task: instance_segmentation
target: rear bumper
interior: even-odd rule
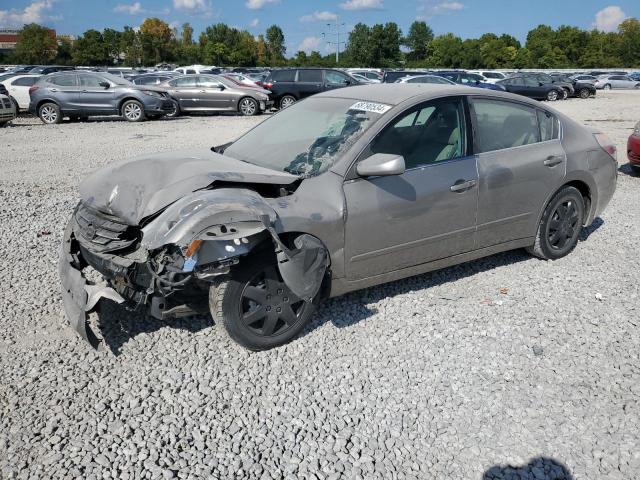
[[[631,135],[628,140],[627,147],[627,155],[630,163],[636,165],[640,165],[640,136],[636,135]]]

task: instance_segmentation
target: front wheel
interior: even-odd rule
[[[224,278],[210,288],[209,303],[212,316],[216,322],[222,323],[229,336],[236,342],[247,349],[255,351],[265,350],[280,346],[290,341],[299,334],[308,322],[315,309],[314,303],[303,300],[296,296],[283,281],[279,273],[275,256],[266,254],[261,258],[249,258],[244,262],[232,269],[230,276]]]
[[[250,97],[245,97],[240,100],[239,105],[239,112],[244,116],[251,116],[255,115],[259,112],[259,108],[258,104],[256,100]]]
[[[564,89],[562,89],[562,100],[566,100],[568,98],[569,94],[568,90]]]
[[[548,260],[556,260],[569,254],[576,247],[585,216],[584,200],[579,190],[570,186],[566,186],[557,192],[546,207],[537,231],[534,246],[527,248],[528,252],[537,257]]]
[[[552,90],[547,93],[547,97],[546,97],[548,101],[556,101],[558,98],[558,93],[556,90]]]
[[[127,100],[122,106],[122,114],[127,121],[132,122],[142,122],[145,118],[145,114],[143,105],[139,102],[135,100]]]
[[[177,101],[172,99],[171,101],[172,103],[172,110],[168,112],[165,116],[169,118],[176,118],[180,116],[181,112],[180,107]]]
[[[280,109],[283,109],[288,107],[296,103],[296,98],[291,95],[286,95],[281,98],[280,103]]]

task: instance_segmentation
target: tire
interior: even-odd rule
[[[263,251],[262,255],[250,257],[232,269],[230,275],[222,278],[210,288],[209,301],[211,315],[217,323],[222,323],[226,332],[235,342],[252,351],[267,350],[287,343],[298,335],[309,321],[315,309],[316,303],[299,300],[282,281],[278,271],[275,255]]]
[[[610,84],[605,84],[603,88],[605,90],[611,90],[612,88]]]
[[[286,108],[292,105],[297,102],[296,98],[291,95],[284,95],[280,100],[279,104],[279,108],[282,109]]]
[[[549,101],[554,101],[558,100],[559,95],[558,91],[554,90],[550,90],[547,94],[546,99]]]
[[[252,116],[257,115],[260,111],[258,103],[256,100],[250,97],[243,97],[238,103],[238,110],[241,115],[246,116]]]
[[[122,105],[121,109],[122,115],[127,121],[132,122],[139,122],[144,121],[146,117],[143,105],[139,101],[135,100],[126,100]]]
[[[589,98],[591,94],[589,90],[590,89],[585,88],[580,90],[578,96],[582,99],[587,99]]]
[[[7,121],[4,121],[0,122],[0,128],[4,128],[9,122]]]
[[[537,231],[534,245],[526,249],[532,255],[545,260],[556,260],[569,254],[576,247],[583,224],[585,215],[584,200],[581,193],[575,187],[565,186],[556,193],[546,207]]]
[[[569,94],[568,90],[567,90],[563,88],[562,91],[562,100],[567,100]]]
[[[173,109],[173,110],[166,114],[165,115],[166,117],[171,118],[176,118],[180,116],[181,112],[180,107],[177,101],[172,99]]]
[[[17,117],[20,113],[20,108],[18,102],[14,99],[16,98],[10,97],[11,100],[13,104],[15,109],[16,115]]]
[[[48,102],[41,105],[38,110],[38,115],[42,122],[46,124],[57,124],[61,123],[63,118],[60,108],[56,103]]]

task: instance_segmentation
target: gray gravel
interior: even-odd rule
[[[262,119],[213,116],[133,124],[115,121],[45,126],[27,117],[0,131],[0,278],[0,478],[132,478],[475,479],[632,479],[640,472],[640,312],[638,308],[640,277],[640,178],[630,176],[623,166],[614,200],[571,256],[556,262],[538,261],[519,250],[329,300],[318,312],[304,335],[289,345],[268,352],[248,353],[229,341],[208,318],[184,320],[168,324],[125,315],[116,308],[104,309],[102,327],[112,348],[96,353],[75,337],[62,314],[56,270],[57,249],[64,224],[76,202],[76,186],[87,173],[112,161],[142,153],[225,143]],[[640,92],[611,92],[589,101],[571,100],[555,105],[575,118],[605,128],[624,150],[624,142],[640,115]]]

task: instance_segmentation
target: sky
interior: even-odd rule
[[[297,0],[0,0],[0,27],[18,27],[25,23],[36,22],[56,29],[59,34],[79,35],[89,29],[122,28],[126,25],[137,27],[146,17],[155,16],[176,27],[188,21],[193,26],[197,36],[206,26],[220,22],[258,34],[274,23],[283,29],[287,42],[287,54],[292,55],[299,50],[318,50],[324,54],[335,50],[336,32],[340,30],[340,42],[344,41],[349,30],[358,22],[370,24],[395,21],[405,33],[414,20],[425,20],[437,34],[452,32],[463,38],[477,37],[486,32],[510,34],[524,42],[527,31],[542,23],[556,27],[563,24],[612,32],[627,17],[640,17],[640,0],[616,0],[612,3],[595,0],[322,0],[309,1]]]

